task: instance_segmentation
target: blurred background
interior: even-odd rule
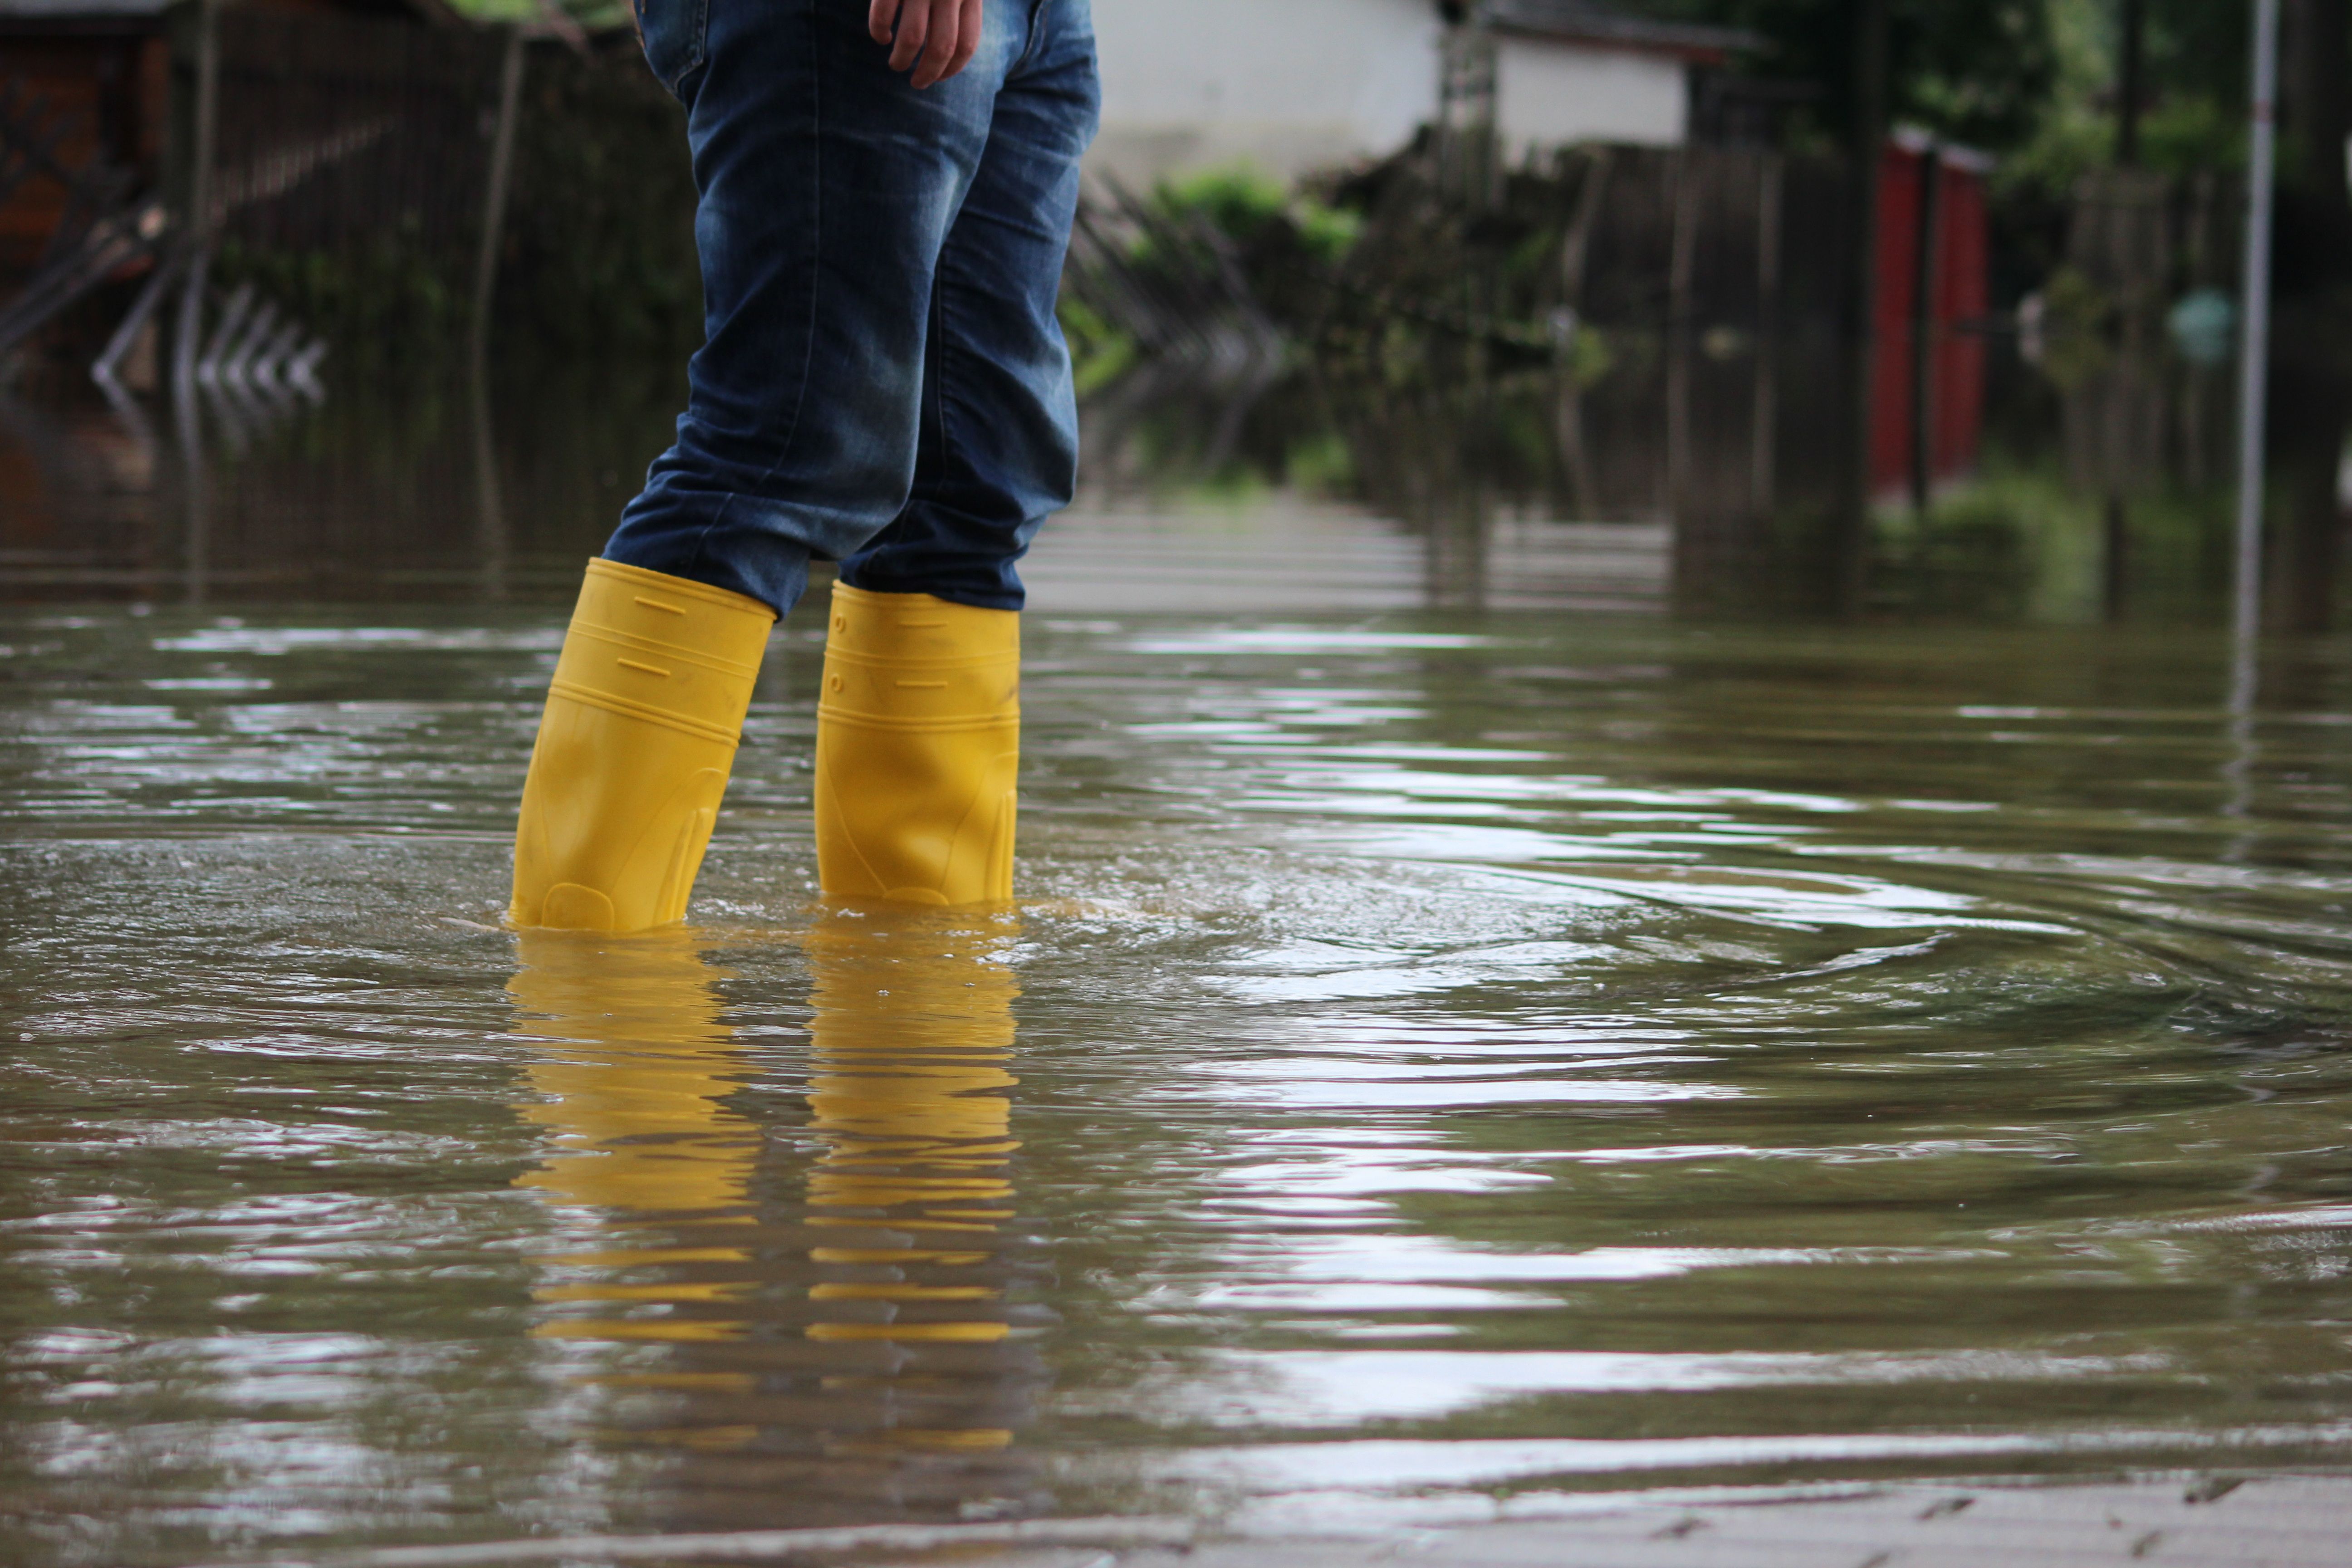
[[[2213,618],[2228,592],[2251,7],[2240,0],[1096,0],[1107,103],[1064,301],[1087,407],[1087,489],[1036,584],[1064,608],[1234,584],[1238,526],[1272,568],[1242,574],[1261,598],[1473,608],[1582,605],[1733,614],[1927,615],[2047,622]],[[16,598],[562,595],[667,437],[700,310],[680,112],[644,69],[619,0],[6,0],[0,28],[0,583]],[[2340,614],[2352,300],[2352,45],[2340,0],[2287,0],[2265,611],[2276,629],[2323,630]]]

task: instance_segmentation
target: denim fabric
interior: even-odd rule
[[[707,342],[691,361],[688,407],[604,552],[610,559],[751,595],[784,613],[803,592],[811,558],[839,560],[843,581],[877,592],[923,592],[984,608],[1020,609],[1024,595],[1015,566],[1044,519],[1069,502],[1076,468],[1076,396],[1055,306],[1085,152],[1098,119],[1098,90],[1088,0],[985,0],[982,44],[962,74],[918,91],[866,33],[867,0],[640,0],[647,62],[686,107],[699,204],[696,226],[705,289]]]

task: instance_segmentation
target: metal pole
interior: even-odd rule
[[[1696,273],[1702,192],[1696,149],[1685,147],[1668,153],[1666,164],[1672,226],[1670,239],[1669,314],[1666,334],[1666,451],[1662,499],[1666,515],[1677,533],[1692,526],[1689,503],[1696,489],[1693,481],[1692,405],[1696,327]]]
[[[2252,129],[2241,357],[2241,448],[2236,523],[2236,573],[2227,761],[2223,766],[2224,816],[2242,818],[2252,816],[2256,742],[2253,713],[2259,691],[2259,647],[2262,621],[2264,474],[2276,138],[2280,0],[2256,0],[2252,57]],[[2250,829],[2238,835],[2222,852],[2226,862],[2242,861],[2252,850],[2253,835]]]
[[[2241,448],[2237,502],[2234,634],[2237,662],[2231,699],[2232,711],[2251,710],[2255,693],[2255,648],[2261,627],[2268,356],[2273,233],[2280,0],[2257,0],[2254,23],[2249,203],[2245,241],[2241,379]]]
[[[1757,240],[1759,306],[1751,415],[1750,512],[1759,519],[1772,509],[1776,476],[1777,397],[1776,375],[1780,322],[1780,306],[1785,168],[1783,154],[1773,150],[1760,153],[1759,205]]]

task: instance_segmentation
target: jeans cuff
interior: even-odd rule
[[[744,595],[766,603],[781,617],[787,615],[806,591],[810,554],[806,547],[796,542],[760,531],[727,531],[723,541],[714,537],[721,530],[670,531],[635,531],[625,522],[604,547],[604,558]]]

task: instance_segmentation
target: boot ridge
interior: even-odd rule
[[[625,717],[665,727],[734,747],[740,743],[740,725],[731,730],[645,702],[637,701],[579,683],[558,679],[551,682],[551,693],[560,693],[571,700]]]

